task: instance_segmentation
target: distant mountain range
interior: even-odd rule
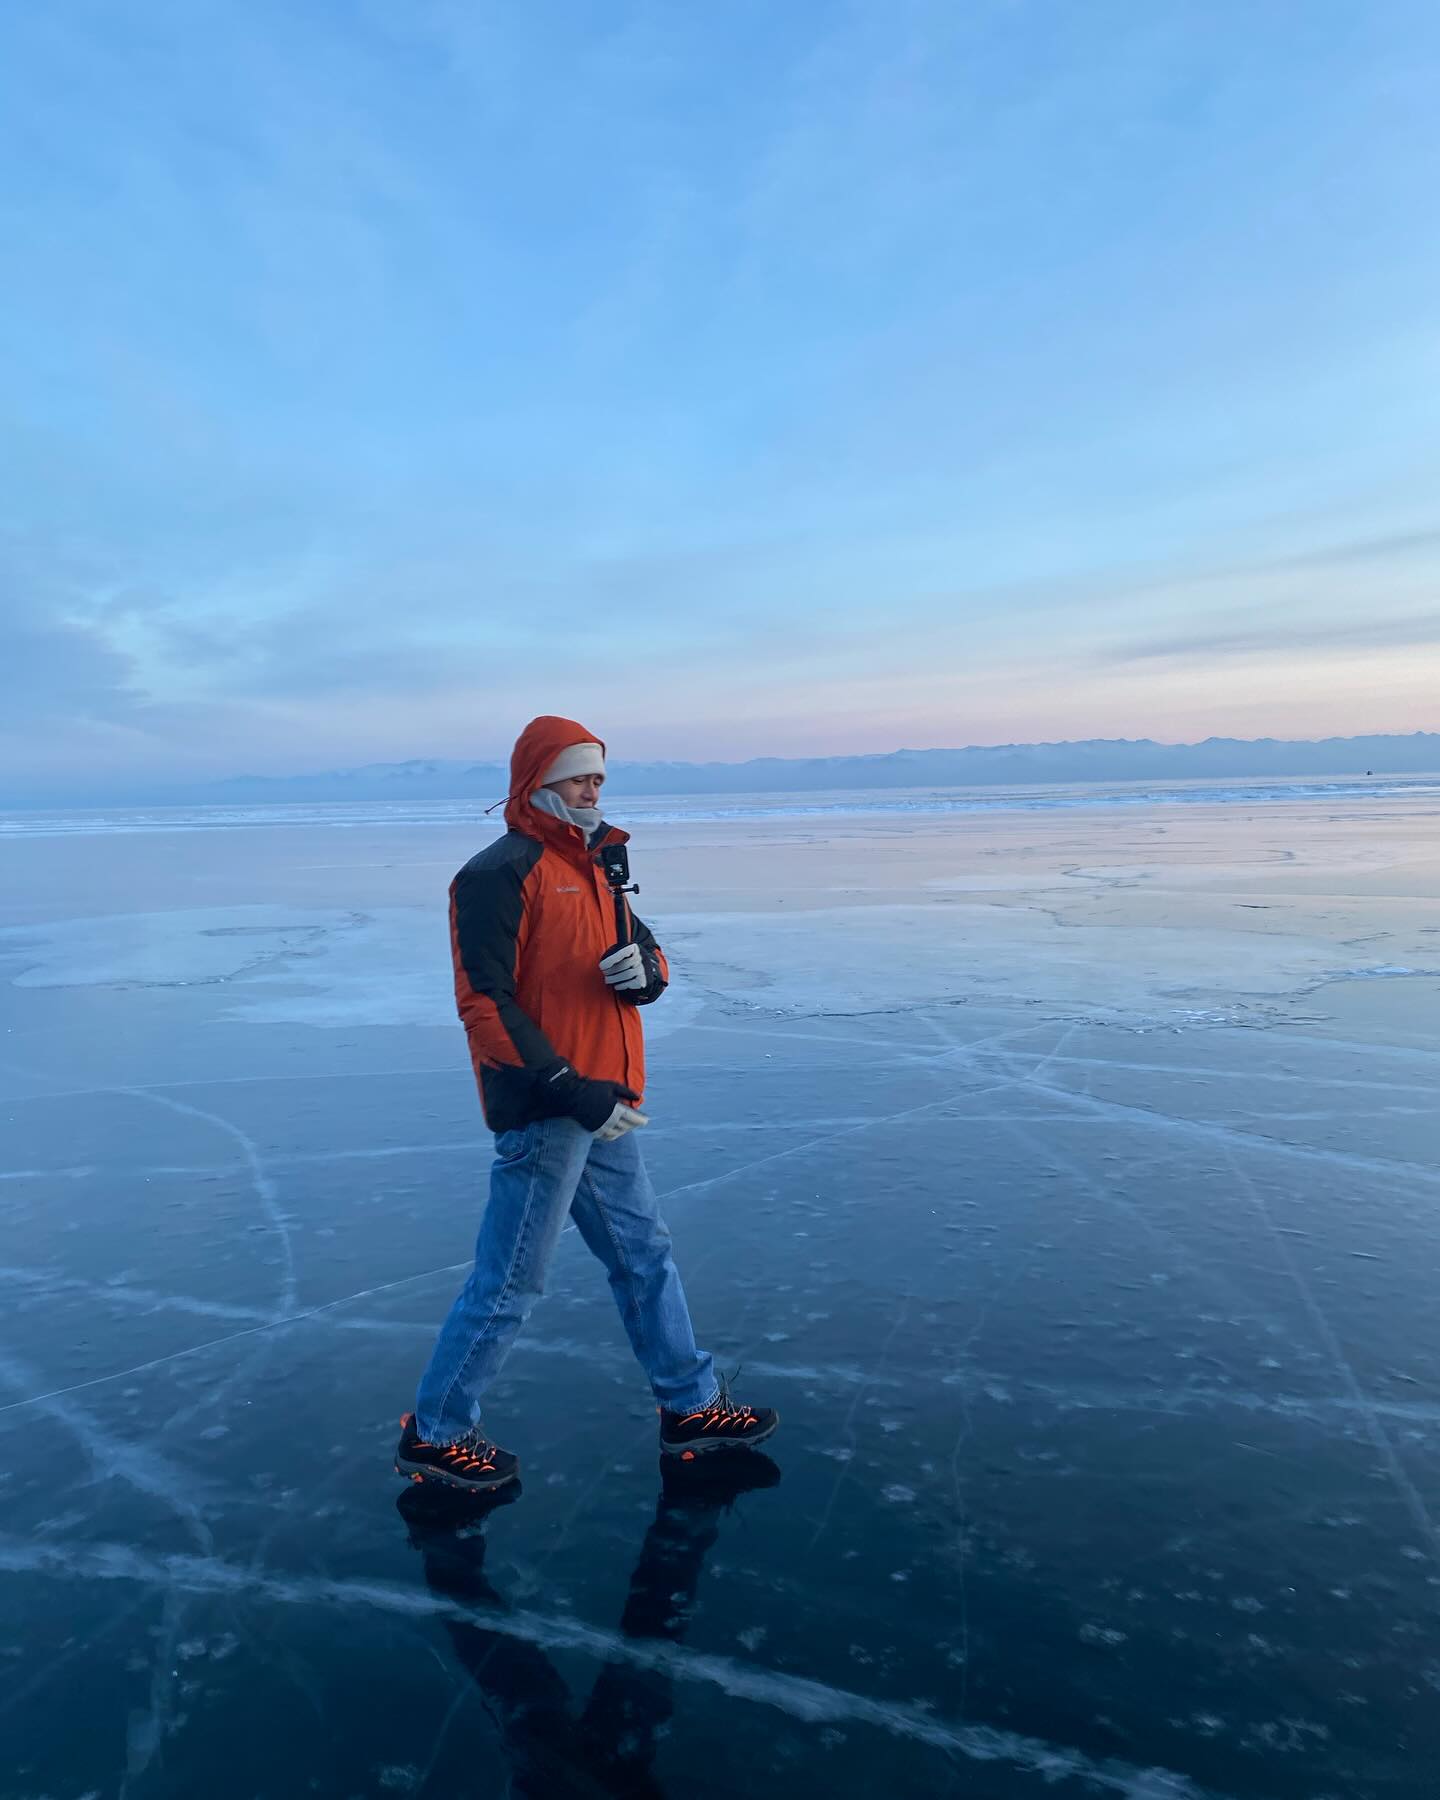
[[[636,796],[978,786],[1131,781],[1440,773],[1440,732],[1309,740],[1210,738],[1192,745],[1128,739],[893,751],[881,754],[816,758],[762,758],[740,763],[613,762],[611,783]],[[282,777],[241,776],[168,798],[242,804],[329,801],[495,800],[504,796],[509,773],[500,764],[417,760]]]

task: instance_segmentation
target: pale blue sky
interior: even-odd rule
[[[494,756],[532,711],[574,711],[630,755],[709,758],[1081,736],[1311,735],[1440,727],[1440,231],[1440,9],[1426,1],[888,0],[883,4],[388,0],[61,0],[9,14],[0,77],[0,203],[4,242],[2,750],[40,790],[81,778],[294,769],[413,756]]]

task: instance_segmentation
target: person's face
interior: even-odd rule
[[[605,781],[604,774],[591,774],[569,778],[548,784],[551,790],[557,793],[564,804],[573,809],[593,809],[598,807],[600,793]]]

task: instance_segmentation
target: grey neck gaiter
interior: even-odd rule
[[[530,801],[536,810],[573,825],[581,830],[588,843],[603,822],[599,810],[594,808],[568,808],[554,789],[542,788],[531,793]]]

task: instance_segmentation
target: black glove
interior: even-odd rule
[[[600,961],[599,966],[606,982],[614,992],[628,996],[637,991],[643,991],[648,984],[648,974],[642,949],[638,943],[633,942],[622,946],[613,946]]]
[[[565,1061],[559,1060],[537,1072],[537,1088],[546,1117],[570,1117],[590,1132],[597,1132],[608,1122],[618,1102],[630,1102],[640,1098],[635,1091],[620,1083],[586,1078],[580,1075]]]
[[[647,1004],[664,991],[665,985],[656,951],[638,940],[625,945],[612,945],[600,962],[599,967],[606,982],[619,999],[635,1005]]]

